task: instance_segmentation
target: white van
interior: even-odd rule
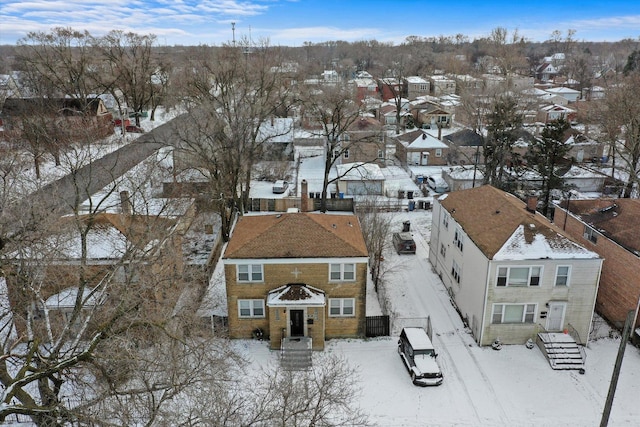
[[[427,184],[431,189],[437,193],[444,193],[449,191],[449,187],[446,181],[439,175],[432,175],[427,178]]]
[[[281,180],[277,180],[274,184],[272,188],[272,192],[275,194],[283,194],[287,190],[289,185],[287,181]]]

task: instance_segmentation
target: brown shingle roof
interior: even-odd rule
[[[490,260],[494,256],[514,233],[523,224],[525,232],[525,239],[529,241],[533,240],[532,229],[538,235],[542,235],[546,239],[573,241],[562,233],[560,229],[548,221],[544,216],[530,212],[526,208],[526,204],[514,196],[488,185],[476,188],[448,193],[440,203],[463,228],[468,236]],[[551,244],[557,245],[562,243],[558,241]]]
[[[359,257],[367,257],[368,254],[358,219],[355,215],[341,215],[310,213],[284,213],[275,215],[266,215],[244,216],[239,219],[226,249],[224,257],[228,259],[239,258],[245,259],[266,258]]]
[[[574,214],[580,217],[582,221],[592,226],[601,233],[615,242],[636,254],[640,253],[640,199],[592,199],[590,200],[571,200],[569,204],[569,210]],[[561,206],[566,207],[566,201],[564,201]]]

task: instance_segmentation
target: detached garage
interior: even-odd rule
[[[338,192],[346,195],[384,195],[384,175],[377,164],[369,163],[359,163],[353,163],[338,165],[337,170],[339,178],[338,183]]]

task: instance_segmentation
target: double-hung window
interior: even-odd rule
[[[264,300],[260,299],[242,299],[238,301],[238,313],[240,318],[265,318],[265,309]]]
[[[329,301],[329,317],[353,317],[355,313],[355,298],[330,298]]]
[[[442,221],[445,228],[448,229],[449,221],[449,214],[446,212],[444,212],[443,215],[443,221]]]
[[[594,229],[587,225],[585,225],[584,230],[584,238],[590,241],[595,244],[596,242],[597,244],[597,237],[598,239],[597,233]]]
[[[454,237],[454,245],[457,246],[460,251],[463,251],[464,243],[464,235],[462,234],[462,230],[458,228],[455,232]]]
[[[493,324],[511,323],[534,323],[535,321],[536,304],[493,304],[492,321]]]
[[[260,264],[237,264],[237,282],[263,282],[263,266]]]
[[[342,264],[330,264],[330,281],[355,281],[355,264],[351,263],[346,263]]]
[[[451,275],[457,283],[460,283],[461,278],[461,274],[460,267],[456,262],[457,261],[453,260],[452,263]]]
[[[555,286],[568,286],[569,284],[570,266],[557,266],[556,273],[555,282]]]
[[[499,267],[497,275],[497,286],[539,286],[540,282],[542,267],[538,266],[534,266],[530,267]]]

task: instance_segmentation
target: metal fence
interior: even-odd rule
[[[390,334],[390,318],[386,315],[381,316],[374,316],[366,317],[366,337],[389,336]]]

